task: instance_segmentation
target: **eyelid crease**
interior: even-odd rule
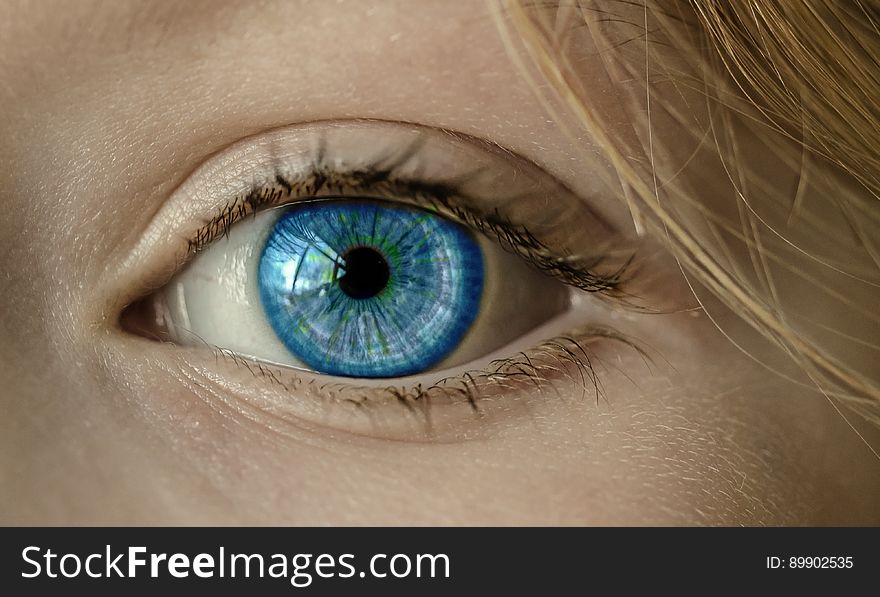
[[[592,291],[602,300],[611,299],[624,308],[643,309],[633,270],[629,265],[643,243],[615,225],[602,210],[601,188],[595,201],[577,193],[537,163],[491,141],[455,131],[413,123],[371,119],[343,119],[297,123],[246,137],[214,154],[191,172],[158,208],[132,246],[105,274],[100,284],[109,300],[95,307],[95,321],[116,320],[127,307],[163,287],[190,262],[197,251],[226,233],[234,222],[257,211],[309,199],[308,185],[320,186],[323,199],[333,195],[334,183],[340,197],[351,199],[358,195],[349,188],[337,189],[351,173],[361,172],[358,185],[371,185],[375,192],[357,191],[363,195],[420,206],[417,200],[475,229],[483,225],[488,241],[497,239],[503,248],[524,258],[527,263],[576,289]]]

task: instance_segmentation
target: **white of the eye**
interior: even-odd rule
[[[305,366],[295,359],[276,336],[264,314],[259,297],[257,269],[262,249],[274,223],[280,215],[279,210],[269,210],[252,219],[240,222],[232,227],[226,237],[217,240],[206,250],[201,253],[179,274],[167,286],[163,297],[176,341],[191,345],[207,344],[251,357],[300,367]]]
[[[305,368],[288,350],[273,331],[261,305],[258,281],[259,262],[264,244],[282,210],[269,210],[232,226],[227,236],[216,241],[202,253],[166,287],[163,298],[170,321],[169,329],[177,342],[194,345],[204,344],[230,350],[243,356],[287,366]],[[504,251],[494,241],[478,237],[484,256],[485,284],[479,313],[461,343],[432,370],[440,371],[478,361],[506,346],[570,307],[571,293],[560,283],[528,267],[522,258]]]

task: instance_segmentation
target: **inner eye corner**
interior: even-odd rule
[[[171,342],[175,340],[168,326],[168,321],[161,307],[156,294],[149,295],[140,297],[123,306],[119,313],[116,324],[122,332],[159,342]]]

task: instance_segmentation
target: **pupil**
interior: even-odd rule
[[[390,277],[389,267],[383,256],[375,249],[368,247],[358,247],[349,250],[344,254],[341,267],[344,273],[337,280],[342,291],[354,299],[367,299],[379,294],[386,286]]]

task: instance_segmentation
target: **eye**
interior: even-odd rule
[[[199,254],[159,295],[172,339],[181,343],[204,342],[256,359],[344,377],[392,378],[452,367],[483,357],[567,308],[570,293],[563,284],[530,268],[523,260],[506,252],[496,243],[439,214],[398,203],[372,200],[320,200],[268,211],[230,227],[228,234]]]
[[[172,277],[163,279],[157,256],[144,284],[162,288],[133,303],[123,315],[127,329],[182,345],[218,348],[225,354],[326,376],[384,381],[403,378],[417,388],[422,374],[429,385],[464,374],[467,399],[477,387],[475,371],[494,377],[514,355],[521,354],[527,363],[511,364],[514,376],[539,366],[525,351],[539,342],[570,331],[602,302],[587,296],[613,296],[632,251],[599,216],[549,174],[512,153],[462,135],[410,125],[357,121],[342,123],[311,123],[242,142],[200,169],[173,195],[144,236],[142,253],[150,254],[158,238],[186,237],[182,252],[163,259],[187,262]],[[561,371],[560,361],[577,360],[580,347],[542,355],[548,372]]]

